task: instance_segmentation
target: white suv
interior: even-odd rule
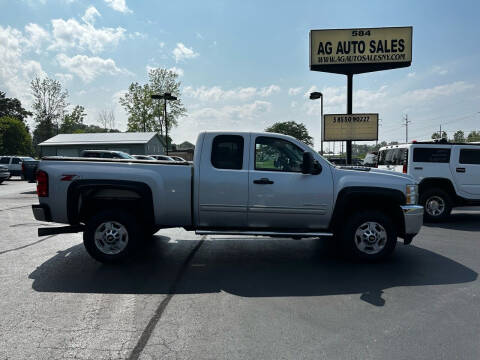
[[[394,145],[383,147],[379,150],[378,161],[378,168],[402,172],[413,176],[419,183],[419,203],[425,207],[425,221],[439,221],[445,219],[450,213],[452,208],[457,206],[476,205],[480,206],[480,144],[458,143],[451,143],[444,140],[428,142],[415,142],[407,144]]]

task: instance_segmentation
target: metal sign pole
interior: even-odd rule
[[[347,114],[350,115],[352,114],[352,104],[353,82],[353,74],[347,74]],[[348,140],[346,141],[347,165],[351,165],[352,163],[352,140]]]

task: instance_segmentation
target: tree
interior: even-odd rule
[[[24,109],[21,104],[20,100],[13,98],[6,98],[6,93],[0,91],[0,117],[6,117],[4,116],[12,117],[16,118],[25,123],[26,117],[33,115],[32,113]]]
[[[71,113],[68,113],[64,115],[59,131],[61,133],[81,133],[85,131],[86,126],[83,122],[86,115],[85,110],[83,106],[78,105],[74,107]]]
[[[142,85],[136,82],[131,84],[126,94],[120,99],[120,103],[128,114],[128,131],[141,131],[146,132],[152,131],[163,135],[165,127],[164,110],[164,102],[160,100],[152,101],[151,94],[162,94],[168,91],[179,100],[168,101],[168,112],[167,117],[169,130],[176,125],[179,118],[186,114],[186,110],[180,99],[181,94],[180,89],[181,84],[178,80],[178,74],[169,70],[158,68],[149,71],[149,83]]]
[[[453,136],[454,141],[458,143],[464,143],[465,141],[465,136],[463,131],[461,130],[459,130],[455,132]]]
[[[278,122],[269,127],[264,130],[267,132],[271,132],[283,134],[292,136],[299,140],[308,145],[313,145],[313,139],[308,133],[307,129],[303,123],[297,123],[293,121],[288,121],[286,122]]]
[[[25,124],[20,120],[14,117],[9,117],[5,116],[0,118],[0,155],[33,155],[32,139]]]
[[[435,140],[439,139],[443,139],[443,138],[447,139],[447,133],[444,131],[443,130],[440,134],[440,132],[436,132],[432,134],[431,138]]]
[[[98,117],[98,122],[102,125],[105,130],[109,129],[113,129],[115,126],[115,118],[114,114],[113,109],[104,109],[99,112]]]
[[[31,89],[34,99],[33,106],[36,125],[34,132],[34,143],[35,145],[55,135],[59,129],[59,122],[63,117],[65,110],[68,105],[67,99],[68,95],[68,90],[62,90],[62,86],[58,80],[47,78],[41,79],[37,77],[31,81]]]
[[[467,142],[479,142],[480,140],[480,131],[472,131],[468,134],[467,138]]]

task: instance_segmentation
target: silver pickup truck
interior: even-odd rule
[[[417,205],[417,184],[411,176],[377,169],[334,166],[306,145],[289,136],[269,133],[229,132],[203,132],[198,136],[193,163],[122,159],[44,158],[39,165],[37,175],[37,189],[40,205],[33,205],[33,213],[37,220],[69,224],[69,226],[39,229],[39,235],[83,231],[84,246],[91,256],[102,262],[114,262],[124,259],[141,246],[143,240],[162,228],[181,227],[202,234],[258,235],[295,238],[312,237],[333,237],[345,252],[351,256],[368,260],[377,260],[385,257],[393,251],[400,236],[407,245],[422,227],[423,208]]]

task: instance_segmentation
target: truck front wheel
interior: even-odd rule
[[[348,218],[347,222],[340,232],[340,237],[342,248],[348,256],[353,258],[371,261],[379,260],[384,258],[391,254],[395,248],[397,241],[397,232],[391,218],[385,213],[375,210],[362,210],[353,214]]]
[[[134,216],[125,211],[119,210],[104,210],[90,218],[86,224],[86,228],[83,235],[84,246],[89,254],[95,259],[103,263],[113,263],[121,261],[130,256],[137,248],[143,237],[141,229]]]

